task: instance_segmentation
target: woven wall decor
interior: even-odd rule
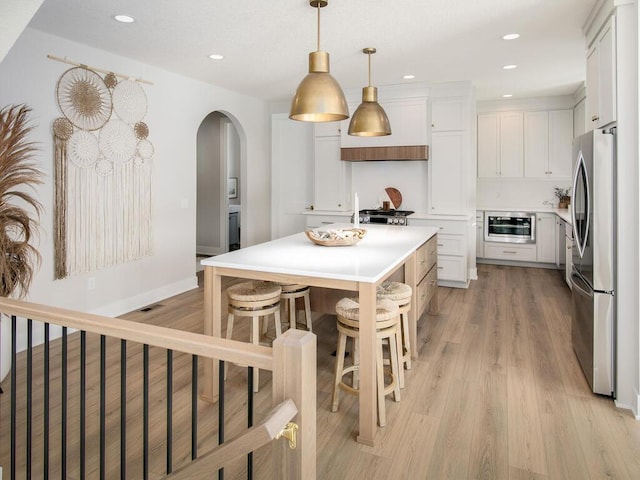
[[[152,253],[151,190],[151,169],[154,149],[149,137],[149,127],[143,120],[147,110],[147,99],[143,89],[137,82],[129,79],[118,82],[117,74],[107,73],[104,78],[88,67],[81,66],[72,68],[63,73],[57,84],[57,103],[64,116],[53,121],[55,193],[54,215],[55,219],[55,279],[136,260]]]

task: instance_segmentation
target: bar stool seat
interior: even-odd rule
[[[387,299],[395,302],[399,307],[401,323],[402,349],[400,353],[401,361],[400,376],[399,380],[401,389],[405,387],[405,381],[404,368],[411,371],[411,349],[410,334],[408,314],[411,308],[412,288],[408,285],[400,282],[392,281],[385,281],[377,287],[377,299]]]
[[[376,354],[376,384],[378,412],[378,423],[382,428],[386,423],[385,396],[393,392],[395,402],[400,401],[400,390],[398,380],[399,363],[398,346],[400,342],[399,309],[395,303],[386,299],[379,299],[376,305]],[[359,364],[356,345],[359,337],[359,304],[357,298],[342,298],[336,305],[338,336],[332,404],[332,412],[337,412],[339,400],[339,388],[350,394],[359,394],[358,379]],[[383,351],[384,340],[388,340],[391,371],[388,376],[390,380],[388,384],[384,383],[385,378]],[[351,338],[354,346],[353,365],[345,367],[344,363],[347,338]],[[343,377],[352,372],[351,386],[344,382]]]
[[[230,286],[227,290],[228,302],[228,313],[226,339],[232,339],[234,322],[235,317],[247,317],[252,319],[251,328],[251,342],[257,345],[260,340],[260,321],[261,317],[266,324],[269,315],[273,314],[276,332],[276,337],[281,336],[280,306],[281,287],[274,282],[254,281],[247,281]],[[259,385],[259,368],[253,368],[253,391],[258,393]]]
[[[296,303],[298,298],[304,298],[304,307],[305,325],[308,331],[312,331],[312,322],[310,302],[310,288],[308,285],[294,284],[279,283],[282,291],[281,296],[281,317],[285,323],[289,323],[289,328],[297,328],[297,316]]]

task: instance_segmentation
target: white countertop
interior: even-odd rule
[[[508,208],[500,207],[496,208],[486,207],[478,207],[477,210],[480,211],[512,212],[546,213],[553,213],[563,220],[572,225],[571,210],[569,209],[561,209],[553,207],[515,208]]]
[[[202,260],[201,265],[265,272],[375,283],[403,263],[409,255],[438,232],[436,227],[416,227],[406,228],[394,226],[368,224],[361,226],[367,230],[366,236],[356,245],[339,247],[326,247],[313,244],[303,232]]]

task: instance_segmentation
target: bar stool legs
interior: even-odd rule
[[[305,325],[308,331],[312,331],[312,323],[310,301],[310,287],[306,285],[294,284],[287,284],[279,283],[282,290],[281,297],[282,315],[283,321],[289,323],[289,328],[296,328],[297,324],[297,316],[296,303],[298,298],[303,298],[304,304]]]
[[[280,303],[281,287],[272,282],[250,281],[233,285],[227,290],[227,294],[229,303],[226,336],[227,340],[232,338],[235,317],[247,317],[251,318],[250,332],[251,342],[257,345],[260,339],[260,318],[266,323],[270,315],[273,313],[276,333],[276,337],[281,336],[280,309]],[[259,392],[259,368],[253,368],[253,392]],[[228,368],[225,364],[225,379]]]
[[[393,392],[395,402],[400,401],[399,373],[401,369],[400,362],[400,356],[397,348],[400,341],[400,330],[399,309],[394,302],[385,299],[377,301],[376,326],[376,380],[378,423],[382,428],[386,423],[385,396]],[[357,350],[356,343],[359,336],[359,305],[355,299],[341,299],[336,306],[338,335],[334,381],[331,410],[335,413],[338,409],[339,397],[339,389],[351,394],[359,394],[358,381],[359,363],[355,354]],[[391,372],[390,373],[390,382],[385,385],[383,346],[384,340],[388,340]],[[352,365],[345,367],[344,362],[347,338],[351,338],[354,345],[354,357]],[[343,381],[343,376],[352,374],[351,386]]]

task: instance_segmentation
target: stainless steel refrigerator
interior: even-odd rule
[[[614,359],[615,343],[615,190],[615,131],[593,130],[573,140],[573,182],[571,211],[573,224],[574,242],[572,253],[572,341],[574,350],[590,386],[595,393],[611,396],[615,396],[615,364]]]

